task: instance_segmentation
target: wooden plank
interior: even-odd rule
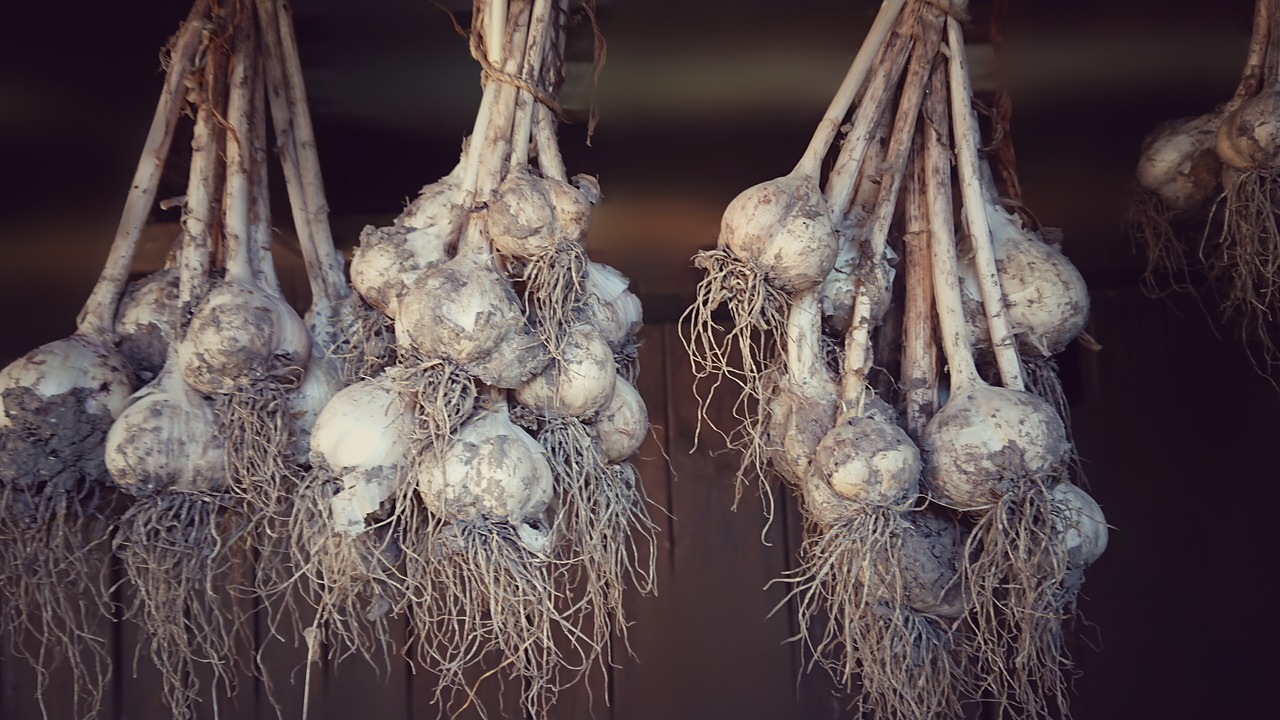
[[[668,336],[665,325],[648,325],[641,331],[639,356],[640,372],[636,386],[645,402],[650,417],[651,434],[632,461],[639,472],[643,488],[650,502],[650,517],[658,527],[655,545],[655,565],[656,595],[643,595],[630,586],[624,596],[624,607],[628,621],[632,623],[629,633],[630,653],[621,644],[614,647],[612,680],[609,692],[610,712],[613,720],[643,720],[656,717],[673,717],[653,705],[666,695],[670,670],[665,662],[667,656],[678,649],[666,630],[681,613],[673,589],[673,524],[670,512],[670,475],[666,452],[668,441]]]
[[[407,663],[394,650],[385,667],[381,664],[374,665],[355,655],[337,663],[326,663],[325,686],[319,699],[314,694],[310,713],[318,720],[349,720],[353,718],[410,718],[410,676]],[[403,616],[388,618],[388,631],[391,635],[391,647],[397,650],[406,646],[407,622]]]
[[[732,717],[737,719],[791,717],[797,713],[790,647],[783,644],[791,632],[785,613],[768,614],[786,595],[783,587],[765,585],[782,575],[787,563],[782,523],[774,522],[761,545],[762,514],[748,495],[738,512],[730,512],[734,499],[733,479],[739,460],[714,432],[704,432],[696,451],[692,443],[698,422],[698,405],[692,396],[693,375],[674,326],[666,327],[668,382],[668,446],[673,472],[672,495],[674,551],[670,600],[682,610],[661,632],[670,640],[669,651],[653,660],[663,666],[667,679],[663,693],[653,701],[667,712],[652,711],[651,716],[681,716]],[[732,424],[732,402],[727,393],[710,408],[711,419],[723,428]]]

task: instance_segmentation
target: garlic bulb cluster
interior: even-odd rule
[[[558,668],[592,662],[626,626],[620,603],[624,578],[638,578],[648,588],[653,572],[635,552],[652,534],[640,486],[626,461],[649,434],[646,408],[636,388],[636,337],[642,322],[640,304],[620,272],[588,259],[585,242],[600,189],[591,177],[568,178],[555,137],[555,117],[544,104],[561,75],[566,4],[561,0],[486,0],[477,5],[473,28],[492,68],[530,81],[537,92],[487,73],[475,127],[453,172],[423,190],[389,226],[365,228],[351,261],[352,286],[393,327],[399,360],[375,381],[396,399],[375,402],[391,423],[369,407],[351,410],[399,439],[391,462],[372,472],[344,462],[316,443],[330,443],[327,406],[312,438],[312,465],[326,467],[323,477],[308,478],[310,494],[328,482],[331,524],[355,544],[382,526],[403,550],[402,595],[388,597],[394,612],[407,611],[428,648],[419,653],[441,676],[445,690],[468,687],[464,672],[492,649],[526,682],[525,708],[535,713],[554,697]],[[580,658],[560,658],[545,646],[559,624],[570,634],[590,633]],[[484,619],[480,636],[442,618]],[[579,610],[562,615],[560,595],[578,598]]]
[[[1053,397],[1048,360],[1084,331],[1089,305],[1085,280],[1047,235],[1002,207],[992,173],[981,165],[960,23],[946,9],[925,0],[886,1],[796,171],[742,192],[725,210],[718,247],[695,260],[707,273],[688,316],[694,323],[686,338],[698,380],[736,385],[751,412],[728,440],[744,452],[739,479],[772,469],[797,495],[808,521],[796,579],[800,621],[809,651],[878,718],[960,717],[963,702],[987,697],[1037,718],[1066,703],[1061,638],[1085,569],[1105,548],[1105,522],[1092,499],[1068,480],[1073,451],[1060,409],[1028,389],[1026,366],[1037,367],[1035,391]],[[734,324],[725,335],[710,333],[709,309],[727,303]],[[743,349],[738,366],[725,366],[729,348]]]

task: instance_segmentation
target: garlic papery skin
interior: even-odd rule
[[[523,545],[532,551],[545,554],[550,551],[551,533],[544,516],[554,494],[553,475],[541,446],[526,432],[511,422],[506,406],[503,402],[498,407],[480,412],[465,423],[443,451],[439,461],[419,464],[416,479],[418,490],[427,507],[439,517],[452,522],[495,522],[508,523],[515,527]]]
[[[222,490],[226,485],[225,449],[213,407],[188,386],[176,370],[167,368],[150,384],[134,395],[129,405],[117,418],[107,435],[105,447],[106,466],[116,485],[132,495],[147,495],[169,489],[194,492]]]
[[[852,416],[841,419],[817,446],[811,471],[828,484],[839,497],[864,505],[901,506],[919,493],[919,479],[922,466],[919,450],[903,430],[897,426],[863,417]]]
[[[959,618],[965,611],[964,597],[958,575],[965,537],[957,522],[925,511],[911,511],[904,514],[906,522],[896,526],[898,545],[893,555],[897,567],[886,566],[887,552],[873,553],[871,560],[859,573],[859,579],[867,584],[868,595],[888,601],[899,597],[899,590],[884,585],[883,578],[901,576],[901,598],[915,611],[944,618]],[[864,569],[870,564],[877,572],[869,573]]]
[[[605,263],[588,262],[585,278],[585,296],[581,307],[586,319],[594,325],[611,348],[617,350],[638,333],[643,323],[642,307],[639,298],[629,290],[629,280],[620,272]]]
[[[1222,163],[1216,152],[1218,129],[1223,117],[1218,112],[1204,115],[1176,119],[1157,126],[1144,141],[1136,173],[1140,185],[1155,194],[1172,210],[1185,211],[1200,207],[1210,200],[1217,190]]]
[[[553,360],[538,374],[516,389],[515,396],[516,401],[545,415],[551,413],[581,418],[591,417],[609,402],[614,390],[617,373],[612,350],[595,326],[587,323],[581,323],[571,328],[558,358]]]
[[[179,303],[177,268],[168,268],[151,274],[135,282],[126,293],[119,306],[115,326],[118,348],[128,361],[138,379],[143,382],[149,382],[158,374],[166,359],[168,345],[175,337],[172,309]]]
[[[1044,479],[1051,477],[1061,470],[1070,450],[1064,426],[1056,411],[1045,401],[1029,393],[982,385],[978,385],[960,391],[949,398],[944,406],[930,421],[921,437],[921,448],[928,459],[926,477],[932,498],[956,509],[968,510],[989,507],[1014,490],[1013,484],[1023,478]]]
[[[793,292],[807,289],[821,284],[833,266],[838,250],[835,230],[831,223],[829,207],[813,178],[802,175],[788,175],[747,188],[731,201],[723,214],[718,242],[719,247],[730,251],[739,258],[750,261],[780,289]]]
[[[330,500],[331,520],[336,531],[354,536],[366,530],[366,516],[378,511],[397,491],[396,479],[407,465],[414,420],[411,410],[401,402],[395,383],[383,374],[374,378],[358,382],[337,392],[324,407],[311,430],[311,463],[316,466],[325,465],[341,481],[342,487]]]
[[[202,393],[229,393],[255,383],[275,379],[291,386],[300,381],[310,356],[310,335],[303,320],[282,298],[259,288],[236,282],[225,282],[211,290],[192,319],[185,337],[178,345],[179,366],[187,383]]]
[[[488,205],[486,216],[491,240],[495,249],[502,254],[523,259],[531,259],[564,243],[580,243],[590,227],[592,204],[583,192],[569,183],[549,177],[537,176],[521,169],[506,176]]]
[[[497,272],[490,257],[467,254],[460,254],[452,260],[424,273],[403,297],[396,323],[396,335],[425,357],[449,360],[486,383],[505,388],[518,387],[546,367],[550,357],[534,332],[528,327],[518,300],[509,282]]]
[[[600,411],[594,425],[602,450],[610,463],[622,462],[639,450],[649,432],[649,423],[646,406],[638,390],[623,377],[617,376],[610,400]]]
[[[1085,491],[1073,483],[1063,482],[1053,488],[1051,495],[1053,506],[1053,529],[1060,537],[1065,548],[1070,570],[1081,571],[1094,563],[1106,550],[1109,537],[1108,527],[1102,510],[1096,501]]]
[[[117,417],[127,404],[133,391],[132,378],[126,359],[114,348],[81,334],[73,335],[38,347],[0,370],[0,431],[11,426],[10,413],[17,411],[13,408],[6,408],[4,396],[7,391],[24,388],[45,399],[65,394],[77,389],[86,389],[83,408],[86,413]]]
[[[1280,166],[1280,91],[1273,87],[1264,90],[1256,96],[1245,100],[1223,117],[1216,136],[1216,149],[1220,158],[1225,164],[1238,169],[1268,169]]]

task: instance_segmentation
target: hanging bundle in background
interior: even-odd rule
[[[1280,310],[1280,140],[1280,7],[1275,0],[1256,0],[1252,32],[1242,76],[1233,97],[1207,114],[1166,121],[1152,130],[1143,143],[1136,173],[1137,186],[1126,217],[1132,238],[1146,255],[1147,266],[1143,281],[1148,294],[1157,295],[1173,290],[1188,291],[1217,301],[1221,317],[1236,321],[1260,371],[1266,372],[1278,361],[1271,328]]]

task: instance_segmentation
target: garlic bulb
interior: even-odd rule
[[[559,357],[551,361],[542,372],[534,376],[516,390],[515,400],[543,414],[553,413],[581,418],[591,417],[607,403],[613,394],[617,374],[612,350],[594,325],[581,323],[570,329]]]
[[[168,345],[175,337],[172,308],[178,306],[178,273],[176,268],[169,268],[151,274],[133,284],[122,299],[118,310],[115,327],[120,352],[126,357],[139,380],[145,382],[152,380],[159,372],[166,359]]]
[[[843,498],[865,505],[901,505],[919,492],[919,477],[922,465],[919,450],[902,429],[897,426],[862,417],[847,417],[838,422],[817,447],[811,471],[828,483],[834,492]]]
[[[311,460],[314,466],[325,465],[343,486],[330,500],[331,520],[336,531],[355,536],[367,528],[366,518],[377,511],[396,494],[398,475],[407,464],[414,419],[411,411],[401,403],[394,383],[383,374],[375,378],[359,382],[342,389],[331,398],[317,418],[311,433]]]
[[[957,523],[925,511],[915,511],[905,514],[906,522],[897,527],[899,543],[895,551],[896,567],[889,567],[884,561],[887,554],[883,549],[859,569],[858,578],[868,586],[868,594],[873,597],[889,600],[897,598],[898,590],[886,584],[885,578],[900,578],[902,598],[913,610],[940,617],[955,618],[964,614],[965,606],[958,570],[964,547],[964,537]]]
[[[105,414],[114,418],[124,409],[133,390],[131,375],[127,361],[114,348],[83,335],[77,334],[44,345],[29,352],[0,371],[0,430],[11,427],[13,416],[21,411],[15,404],[6,405],[5,396],[24,388],[41,400],[50,399],[80,390],[84,392],[82,411],[88,414]]]
[[[528,326],[518,300],[509,282],[495,270],[492,258],[461,254],[452,260],[428,271],[418,278],[402,300],[396,323],[396,336],[403,338],[424,356],[449,360],[487,384],[514,389],[542,370],[551,358]]]
[[[1214,113],[1168,121],[1156,127],[1144,141],[1136,173],[1140,186],[1156,195],[1172,210],[1185,211],[1200,207],[1212,198],[1216,191],[1222,162],[1214,150],[1222,115]]]
[[[756,185],[745,190],[732,200],[723,214],[718,245],[741,258],[751,260],[770,281],[785,291],[799,291],[821,284],[834,264],[838,247],[827,204],[813,179],[803,175],[789,175]]]
[[[601,411],[594,425],[603,452],[608,461],[614,463],[621,462],[635,453],[643,443],[648,433],[649,424],[646,406],[638,390],[623,377],[618,376],[615,381],[611,398]]]
[[[585,236],[591,224],[591,202],[583,192],[569,183],[549,177],[535,176],[525,171],[517,171],[506,176],[488,206],[486,216],[492,244],[502,254],[524,259],[531,259],[562,244],[580,242]]]
[[[192,319],[185,337],[178,345],[178,362],[184,378],[193,388],[204,393],[230,393],[247,384],[278,376],[290,370],[300,379],[310,355],[310,335],[303,320],[283,299],[262,289],[228,281],[211,290]]]
[[[185,383],[176,369],[166,367],[157,379],[134,395],[129,405],[118,417],[107,435],[105,451],[107,469],[117,486],[132,495],[148,495],[170,489],[185,491],[215,491],[223,489],[227,483],[223,440],[217,429],[217,420],[212,406]]]
[[[639,332],[642,324],[642,308],[639,298],[628,289],[629,281],[623,274],[605,263],[588,262],[585,278],[585,296],[582,309],[588,321],[595,326],[612,349],[618,349]]]
[[[1280,93],[1273,87],[1264,90],[1256,96],[1243,101],[1223,118],[1216,135],[1216,149],[1219,156],[1226,165],[1239,169],[1260,169],[1273,168],[1280,165]]]
[[[1099,505],[1088,493],[1073,483],[1063,482],[1054,487],[1051,494],[1054,509],[1053,528],[1059,534],[1066,549],[1069,566],[1072,571],[1080,571],[1093,564],[1106,550],[1108,543],[1108,529],[1105,517]]]
[[[1009,485],[1019,478],[1046,478],[1061,469],[1070,449],[1062,421],[1047,402],[1031,394],[978,384],[949,397],[946,404],[930,421],[921,437],[921,447],[929,459],[926,475],[933,498],[955,508],[966,509],[983,508],[996,503],[1013,489]]]
[[[506,405],[502,403],[497,408],[482,411],[465,423],[445,449],[439,462],[421,463],[416,480],[419,492],[428,508],[439,517],[454,522],[500,522],[513,524],[523,545],[534,552],[545,553],[551,549],[551,531],[544,515],[554,493],[553,475],[540,445],[523,430],[511,422]]]

